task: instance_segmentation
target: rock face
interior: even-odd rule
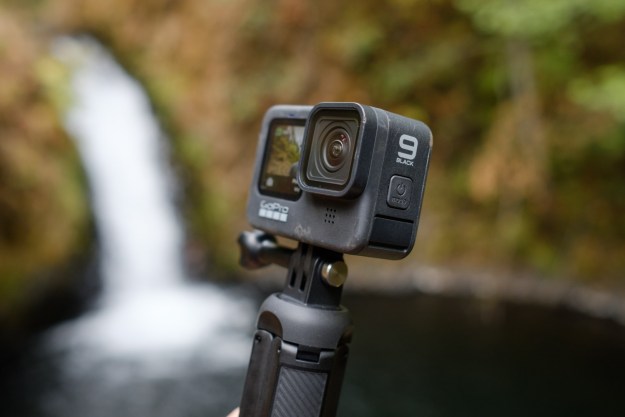
[[[87,199],[81,168],[73,146],[61,128],[55,108],[62,100],[62,70],[46,57],[46,45],[37,40],[28,20],[22,18],[19,13],[0,6],[0,116],[0,326],[18,324],[42,298],[70,284],[72,274],[50,272],[64,268],[86,249],[90,232]]]

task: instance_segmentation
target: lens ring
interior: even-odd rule
[[[336,127],[331,129],[324,137],[320,148],[322,165],[324,169],[330,172],[336,172],[345,164],[350,155],[351,141],[351,137],[343,127]]]

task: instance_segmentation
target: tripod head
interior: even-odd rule
[[[258,230],[241,232],[238,241],[240,249],[240,265],[247,269],[254,270],[273,264],[289,268],[291,261],[291,257],[295,254],[296,250],[279,246],[275,237],[268,233]],[[323,258],[328,260],[320,265],[321,277],[327,285],[338,288],[342,287],[347,278],[348,272],[347,266],[343,261],[341,255],[333,256],[329,255],[335,252],[326,251],[327,256]],[[329,261],[338,256],[341,260]]]

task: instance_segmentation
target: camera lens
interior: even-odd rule
[[[342,128],[335,128],[328,133],[322,141],[322,145],[321,148],[323,156],[321,160],[324,168],[331,172],[335,172],[343,166],[350,155],[351,139],[348,133]]]
[[[358,147],[360,116],[356,110],[348,109],[322,109],[311,115],[305,135],[302,154],[301,175],[299,180],[303,184],[310,184],[322,190],[329,191],[341,190],[349,183]]]

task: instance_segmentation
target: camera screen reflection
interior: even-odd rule
[[[263,194],[272,195],[292,200],[296,200],[302,192],[297,183],[297,164],[300,158],[302,142],[303,141],[305,120],[290,120],[277,120],[273,122],[270,128],[269,142],[263,164],[260,179],[259,187]]]

